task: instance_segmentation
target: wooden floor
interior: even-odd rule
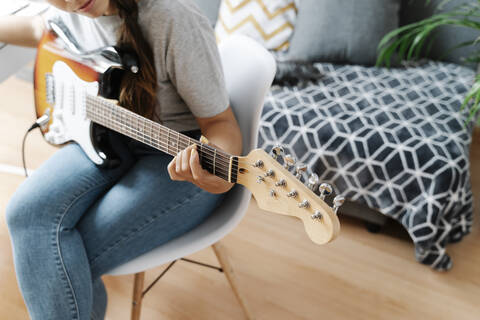
[[[445,273],[436,272],[414,261],[413,247],[405,233],[393,223],[383,233],[374,235],[366,232],[361,223],[353,219],[341,218],[342,228],[340,238],[327,246],[318,246],[309,241],[300,223],[294,219],[264,212],[252,201],[246,217],[234,231],[224,239],[244,291],[257,319],[274,320],[295,319],[480,319],[480,202],[480,135],[476,135],[472,151],[472,175],[476,210],[475,225],[472,233],[461,242],[447,247],[454,262],[453,270]],[[144,299],[142,319],[194,319],[198,320],[227,319],[243,319],[243,314],[223,274],[216,271],[179,261]],[[33,120],[32,87],[28,82],[12,77],[0,85],[0,211],[4,212],[7,201],[24,178],[18,174],[6,173],[14,167],[21,167],[20,146],[24,131]],[[28,318],[15,278],[8,232],[3,217],[0,222],[0,319],[16,320]],[[109,295],[108,320],[129,319],[133,276],[105,277]],[[35,168],[55,150],[44,142],[36,131],[27,140],[27,162],[30,168]],[[208,248],[190,257],[212,264],[216,263],[213,252]],[[147,273],[147,281],[152,279],[164,269],[160,267]]]

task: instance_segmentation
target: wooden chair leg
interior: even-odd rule
[[[139,272],[141,273],[136,273],[134,277],[134,285],[133,292],[132,305],[131,320],[139,320],[140,318],[141,307],[142,301],[142,295],[143,291],[144,283],[145,272]]]
[[[213,243],[212,247],[223,270],[232,288],[235,295],[244,311],[245,315],[248,320],[252,320],[255,319],[249,309],[248,304],[244,297],[243,297],[239,288],[237,284],[238,283],[237,278],[235,274],[227,254],[225,247],[219,242],[218,242],[214,244]]]

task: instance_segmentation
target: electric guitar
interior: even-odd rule
[[[260,208],[280,214],[293,216],[302,220],[306,231],[311,240],[320,245],[331,241],[339,234],[340,226],[336,212],[344,200],[341,196],[335,196],[333,208],[326,204],[325,197],[332,192],[330,185],[320,184],[320,197],[311,189],[318,188],[318,179],[309,182],[309,187],[305,186],[299,178],[305,168],[300,168],[296,178],[288,169],[292,162],[292,156],[282,154],[282,148],[278,146],[273,149],[273,157],[260,149],[253,150],[246,156],[237,156],[228,154],[209,145],[188,137],[119,106],[113,99],[118,97],[119,80],[126,69],[137,71],[134,58],[125,52],[120,52],[114,47],[108,47],[89,52],[79,52],[78,46],[63,25],[50,21],[50,28],[44,35],[39,45],[36,59],[34,79],[36,113],[44,138],[53,145],[61,145],[71,141],[77,142],[89,158],[99,166],[110,166],[113,156],[106,140],[106,128],[120,133],[174,156],[181,150],[193,144],[197,144],[201,166],[211,173],[229,182],[243,185],[252,192]],[[276,161],[277,156],[283,160],[283,165]]]

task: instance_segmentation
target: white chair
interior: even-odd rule
[[[137,258],[110,271],[110,275],[135,274],[135,278],[131,320],[136,320],[140,318],[141,301],[143,297],[144,277],[145,270],[167,263],[172,262],[210,246],[212,247],[229,282],[248,319],[254,319],[238,289],[232,267],[229,263],[224,247],[218,242],[236,227],[245,214],[252,194],[242,186],[236,185],[229,191],[221,205],[200,225],[193,230]],[[243,36],[232,36],[219,46],[220,55],[224,71],[227,88],[229,93],[231,106],[239,123],[243,139],[243,155],[256,147],[258,123],[265,96],[270,87],[274,77],[276,68],[275,61],[270,53],[254,40]]]

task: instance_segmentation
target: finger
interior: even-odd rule
[[[167,170],[172,181],[173,180],[182,181],[183,179],[177,175],[176,170],[176,158],[175,158],[168,164],[167,169]]]
[[[175,158],[176,161],[175,166],[175,170],[177,175],[181,175],[182,174],[181,169],[182,155],[182,151],[179,151]]]
[[[196,180],[201,180],[205,177],[205,172],[203,168],[202,168],[200,164],[198,151],[194,147],[191,151],[190,162],[190,166],[192,174],[193,179]]]
[[[191,175],[191,174],[189,166],[190,152],[190,148],[187,148],[182,151],[181,171],[182,170],[183,175]]]

